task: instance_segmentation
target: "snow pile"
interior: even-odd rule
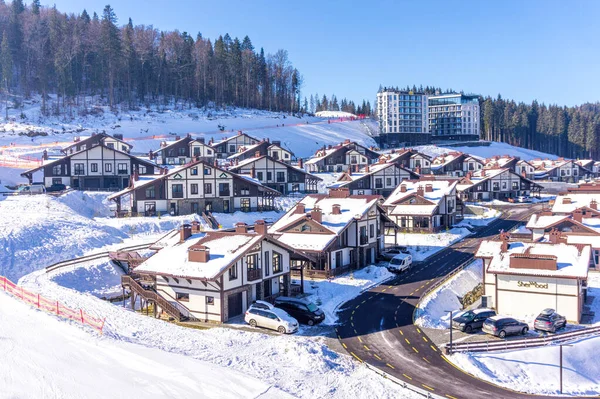
[[[63,287],[73,289],[81,292],[90,294],[100,298],[118,295],[122,294],[121,277],[124,273],[122,269],[114,265],[111,261],[106,260],[104,261],[96,261],[77,268],[64,270],[58,269],[52,276],[52,280]]]
[[[449,329],[449,310],[454,310],[459,311],[462,307],[458,299],[466,294],[470,291],[478,284],[482,282],[483,274],[482,260],[476,260],[448,281],[425,297],[420,303],[415,314],[415,324],[424,328]],[[458,315],[457,311],[454,315]]]
[[[176,397],[229,398],[236,399],[241,397],[266,398],[283,398],[292,397],[258,379],[239,372],[185,356],[116,340],[102,338],[54,317],[33,309],[0,291],[0,352],[7,354],[0,364],[0,382],[3,397],[36,398],[48,397],[63,398],[81,398],[134,397],[153,398]]]
[[[485,226],[495,220],[501,215],[501,211],[496,210],[488,207],[478,206],[473,205],[469,208],[478,208],[478,212],[475,214],[465,214],[463,220],[459,223],[454,226],[458,227],[462,226],[466,227],[469,226],[473,227],[478,226]]]
[[[324,324],[332,325],[336,324],[338,319],[337,312],[340,305],[359,295],[361,291],[384,281],[394,276],[386,268],[373,265],[361,269],[329,280],[305,280],[305,294],[308,294],[307,299],[318,305],[324,311],[326,318]]]
[[[409,233],[399,232],[397,235],[397,244],[407,247],[413,258],[413,261],[422,261],[445,248],[471,234],[469,230],[463,227],[456,227],[446,231],[435,233]],[[386,236],[386,245],[394,245],[394,241],[393,237]]]
[[[478,353],[458,353],[448,357],[455,365],[479,378],[507,388],[533,394],[550,395],[559,395],[559,346],[547,346],[540,348],[502,352]],[[600,363],[592,354],[597,353],[600,348],[600,337],[585,339],[563,349],[563,394],[570,396],[596,396],[600,394]]]
[[[222,228],[230,228],[234,227],[236,223],[241,222],[245,223],[250,226],[254,225],[255,221],[260,220],[264,220],[268,223],[272,223],[281,217],[283,213],[274,211],[262,212],[244,212],[238,211],[233,213],[213,213],[213,215]]]
[[[446,153],[454,151],[458,151],[466,153],[481,159],[486,159],[498,155],[507,154],[511,156],[519,157],[520,159],[528,161],[537,158],[544,158],[555,159],[558,157],[552,154],[540,152],[510,145],[506,143],[498,142],[491,142],[490,145],[450,146],[438,145],[430,145],[413,147],[430,156],[434,157]],[[489,142],[481,142],[479,144],[486,144]]]

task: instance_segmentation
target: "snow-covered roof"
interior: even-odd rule
[[[559,277],[579,278],[583,279],[587,278],[589,265],[591,248],[586,246],[580,249],[575,245],[571,245],[562,243],[558,244],[531,242],[509,242],[508,251],[504,253],[501,252],[502,241],[493,241],[483,240],[476,253],[476,257],[492,258],[487,268],[487,272],[494,273],[536,276]],[[548,255],[555,256],[557,260],[557,270],[521,268],[511,268],[510,265],[511,254],[524,254],[526,253],[533,255]]]
[[[337,234],[313,234],[291,233],[285,233],[277,237],[277,240],[287,245],[300,250],[317,251],[322,250],[328,246],[333,240],[337,238]]]
[[[262,240],[265,236],[258,234],[244,233],[208,232],[210,233],[193,235],[182,243],[162,249],[138,266],[135,271],[139,273],[147,273],[181,277],[204,279],[210,280],[217,277],[238,259]],[[195,244],[206,246],[210,251],[210,259],[206,262],[199,262],[189,261],[188,249]]]
[[[296,166],[288,164],[279,160],[277,160],[267,155],[263,155],[259,157],[253,157],[240,161],[235,165],[232,166],[228,169],[232,170],[236,170],[259,160],[266,157],[271,161],[277,163],[286,167],[287,168],[303,174],[308,174],[318,180],[322,180],[322,178],[309,173],[302,169]]]
[[[397,205],[392,208],[392,210],[387,214],[392,215],[433,215],[438,207],[438,205],[425,205],[407,204],[405,205]]]
[[[259,142],[259,143],[251,145],[245,146],[240,147],[239,151],[236,153],[231,155],[226,159],[234,159],[246,153],[250,152],[254,150],[262,144],[262,142]]]
[[[582,193],[570,192],[565,194],[559,194],[556,198],[552,207],[552,212],[559,213],[572,213],[575,209],[587,206],[589,207],[593,199],[598,203],[600,203],[600,193]],[[563,203],[565,199],[569,199],[565,202],[569,203]]]
[[[587,244],[591,245],[595,249],[600,249],[600,235],[596,236],[592,235],[574,235],[570,234],[566,235],[567,243],[570,244]]]
[[[305,164],[313,164],[318,162],[324,159],[337,151],[342,147],[340,146],[335,146],[329,149],[321,149],[316,152],[314,156],[307,160],[306,160]]]
[[[485,160],[485,166],[486,168],[495,167],[500,167],[502,168],[509,163],[515,160],[515,157],[509,156],[510,155],[506,155],[504,156],[496,156]]]
[[[215,142],[210,146],[214,147],[227,142],[237,137],[241,136],[245,136],[257,142],[260,142],[261,140],[255,138],[245,133],[239,133],[238,135],[230,136],[232,137],[225,138],[217,142]]]
[[[532,214],[526,226],[526,227],[530,229],[544,229],[550,227],[563,220],[570,217],[563,215],[542,215]]]
[[[451,153],[447,153],[440,155],[436,156],[432,161],[431,166],[432,169],[439,169],[447,165],[465,154],[461,152],[449,152]]]
[[[450,194],[455,188],[457,184],[457,180],[428,180],[420,179],[418,180],[405,180],[401,182],[383,204],[385,206],[392,206],[405,199],[417,193],[418,187],[423,186],[423,197],[437,206],[444,196]],[[427,192],[426,185],[431,185],[433,189],[431,192]],[[406,186],[406,191],[402,193],[402,186]],[[403,206],[415,207],[416,205],[405,205]]]

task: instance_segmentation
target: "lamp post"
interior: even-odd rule
[[[357,213],[354,217],[355,222],[356,226],[355,233],[356,233],[355,238],[355,242],[356,246],[355,251],[355,269],[358,270],[360,262],[359,257],[359,221],[361,220],[362,216],[358,214]]]
[[[450,334],[450,339],[449,348],[447,345],[446,350],[447,354],[451,354],[452,346],[453,332],[452,323],[452,319],[453,311],[451,310],[446,310],[446,312],[448,312],[450,316],[449,322]]]
[[[569,344],[559,344],[560,361],[559,365],[560,373],[560,394],[563,394],[563,346],[573,346]]]

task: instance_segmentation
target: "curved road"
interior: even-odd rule
[[[527,218],[539,206],[509,207],[504,217],[479,230],[472,236],[439,252],[427,261],[412,269],[409,273],[400,275],[392,280],[369,290],[343,305],[340,317],[341,323],[336,330],[342,345],[353,357],[362,362],[366,362],[394,376],[400,380],[436,395],[450,399],[509,398],[523,398],[536,396],[511,391],[476,378],[458,369],[447,361],[441,349],[435,346],[425,334],[413,324],[413,310],[428,287],[469,259],[473,258],[473,253],[482,239],[488,239],[498,234],[501,229],[507,231]]]

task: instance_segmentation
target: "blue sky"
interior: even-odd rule
[[[186,31],[194,36],[199,32],[212,39],[228,32],[232,37],[249,35],[256,47],[263,46],[266,52],[274,52],[281,47],[287,49],[291,60],[304,76],[303,95],[335,93],[339,98],[345,97],[358,101],[364,98],[373,101],[379,84],[397,86],[427,84],[486,95],[498,96],[528,102],[536,99],[541,102],[569,105],[598,101],[600,54],[599,48],[600,26],[597,21],[600,10],[600,1],[590,0],[566,1],[542,0],[514,1],[510,0],[465,2],[428,0],[364,2],[359,6],[350,1],[274,1],[250,0],[206,1],[122,0],[110,2],[122,25],[130,16],[135,24],[151,24],[160,29]],[[60,11],[79,12],[84,8],[100,13],[109,0],[53,0]]]

